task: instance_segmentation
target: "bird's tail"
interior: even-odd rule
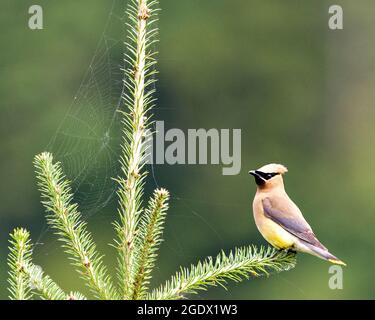
[[[322,248],[317,247],[307,243],[304,244],[312,251],[310,253],[320,258],[328,261],[334,264],[346,266],[346,263],[345,263],[341,260],[330,253],[329,251]]]

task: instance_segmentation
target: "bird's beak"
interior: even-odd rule
[[[249,174],[255,177],[257,181],[257,179],[259,179],[263,181],[265,181],[265,179],[256,171],[258,170],[251,170],[250,169]]]
[[[266,181],[259,173],[259,172],[256,171],[258,170],[250,170],[249,173],[250,175],[254,176],[256,184],[259,186],[259,185],[263,185]]]
[[[254,176],[258,176],[256,172],[254,171],[256,170],[250,170],[248,173],[253,176],[256,177]]]

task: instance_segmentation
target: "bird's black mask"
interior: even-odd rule
[[[266,181],[279,174],[280,173],[267,173],[260,171],[256,170],[254,171],[250,171],[249,174],[253,175],[255,179],[256,184],[259,186],[264,185]]]

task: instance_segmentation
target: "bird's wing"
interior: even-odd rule
[[[267,217],[279,225],[284,229],[298,238],[306,242],[322,249],[326,249],[319,241],[313,232],[310,226],[300,214],[293,211],[297,210],[289,203],[289,199],[280,198],[274,199],[268,197],[264,199],[263,198],[262,203],[265,216]]]

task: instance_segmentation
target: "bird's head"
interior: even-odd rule
[[[280,186],[283,187],[283,182],[282,175],[288,171],[286,167],[280,164],[276,164],[272,163],[273,164],[268,164],[263,166],[258,169],[249,171],[249,174],[253,175],[258,188],[262,189],[267,188],[272,188]]]

